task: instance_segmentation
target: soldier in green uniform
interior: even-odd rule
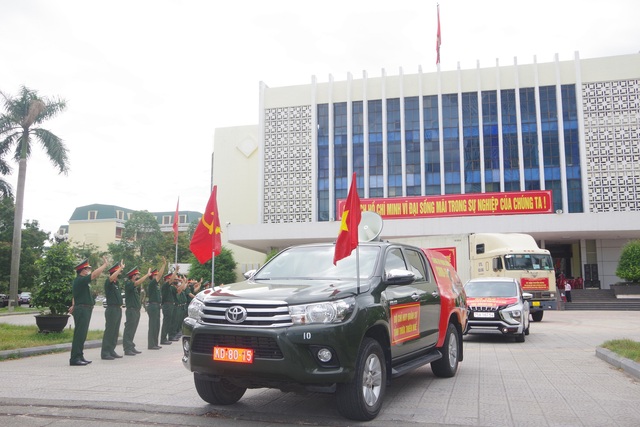
[[[85,359],[83,351],[92,312],[95,303],[91,294],[90,285],[91,281],[99,276],[108,264],[107,258],[103,256],[104,264],[93,271],[87,260],[83,261],[75,267],[77,275],[73,282],[72,287],[73,303],[68,312],[73,315],[75,325],[71,350],[70,361],[70,366],[84,366],[92,362]]]
[[[101,358],[104,360],[113,360],[116,358],[122,358],[122,355],[117,354],[115,350],[117,345],[118,335],[122,317],[122,296],[118,281],[118,278],[124,267],[123,261],[115,264],[108,270],[110,275],[105,281],[104,286],[104,290],[106,299],[105,318],[105,330],[103,336],[101,352]]]
[[[162,298],[158,282],[155,277],[162,277],[166,264],[166,258],[163,257],[163,263],[159,270],[155,269],[151,271],[150,282],[148,285],[148,300],[147,313],[149,317],[148,334],[148,349],[153,350],[161,349],[162,347],[158,345],[158,343],[160,332],[160,314]]]
[[[139,270],[135,267],[127,273],[127,279],[125,282],[125,304],[126,308],[125,313],[125,325],[123,335],[123,342],[124,354],[128,356],[134,356],[140,353],[135,347],[134,338],[139,323],[141,306],[140,291],[140,285],[151,275],[151,268],[148,273],[141,277]]]
[[[173,342],[170,341],[170,333],[175,306],[171,291],[172,287],[171,283],[173,282],[176,273],[174,272],[168,274],[163,277],[163,283],[161,288],[162,310],[163,318],[160,337],[160,344],[165,345],[169,345]]]
[[[169,330],[169,339],[172,341],[179,341],[179,333],[181,325],[181,316],[183,300],[183,296],[182,293],[186,286],[186,278],[177,274],[174,279],[170,290],[172,299],[175,307]]]

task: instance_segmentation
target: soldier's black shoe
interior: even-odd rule
[[[101,359],[104,360],[112,360],[116,359],[114,357],[110,355],[105,355],[107,356],[102,356]]]
[[[88,363],[81,360],[76,360],[74,361],[70,361],[70,366],[84,366],[88,365]]]
[[[87,360],[83,357],[81,360],[87,364],[93,363],[92,362],[91,360]]]
[[[112,352],[114,353],[111,353],[111,356],[114,358],[122,358],[123,356],[119,354],[115,353],[117,352]]]
[[[128,356],[135,356],[138,354],[132,351],[125,351],[124,354]]]
[[[172,342],[168,340],[166,341],[161,341],[160,344],[165,345],[171,345],[172,343]]]
[[[138,354],[142,353],[142,352],[137,350],[137,349],[134,348],[132,351],[133,353]]]
[[[157,350],[163,348],[160,346],[155,346],[151,347],[148,347],[149,350]]]

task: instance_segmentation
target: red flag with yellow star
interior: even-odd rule
[[[212,257],[220,254],[222,246],[221,239],[221,233],[220,222],[216,199],[217,193],[217,186],[214,187],[206,207],[205,212],[197,226],[190,243],[190,249],[201,264],[203,264],[212,259]]]
[[[357,192],[356,177],[356,173],[354,172],[342,215],[341,222],[340,232],[336,241],[334,257],[333,261],[334,265],[340,260],[350,255],[353,250],[358,246],[358,228],[361,218],[360,200]]]

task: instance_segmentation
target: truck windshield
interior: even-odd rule
[[[338,261],[337,265],[333,265],[334,245],[326,246],[292,247],[280,253],[259,270],[253,278],[254,280],[297,279],[353,279],[357,277],[356,260],[356,250],[348,257]],[[373,275],[380,248],[376,246],[359,246],[359,274],[361,278],[367,278]]]
[[[547,254],[509,254],[505,256],[505,268],[508,270],[553,270],[553,265],[551,256]]]

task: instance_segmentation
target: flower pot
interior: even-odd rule
[[[44,315],[35,315],[36,323],[40,331],[44,333],[55,332],[62,332],[66,326],[68,321],[69,315],[55,315],[48,314]]]

